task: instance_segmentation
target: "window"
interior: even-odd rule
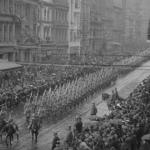
[[[80,8],[79,1],[80,0],[75,0],[75,8]]]
[[[47,15],[47,21],[49,21],[49,10],[48,8]]]
[[[45,7],[44,12],[44,20],[46,20],[47,11]]]
[[[0,42],[1,42],[3,38],[2,35],[2,24],[0,24]]]

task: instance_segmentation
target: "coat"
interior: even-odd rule
[[[150,150],[150,145],[147,141],[146,143],[142,143],[140,147],[140,150]]]
[[[97,109],[95,105],[93,105],[91,109],[91,115],[96,115],[97,113]]]

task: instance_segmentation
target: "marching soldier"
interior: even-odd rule
[[[73,134],[71,129],[71,125],[70,127],[69,125],[67,133],[65,140],[65,141],[67,148],[71,147],[73,142]]]
[[[1,108],[0,114],[0,118],[5,120],[7,116],[7,113],[4,106]]]
[[[25,113],[24,113],[26,117],[26,122],[28,126],[30,122],[31,113],[31,110],[26,108]]]

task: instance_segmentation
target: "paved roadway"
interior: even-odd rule
[[[34,144],[31,142],[31,138],[28,132],[28,131],[23,130],[21,134],[20,140],[18,143],[16,142],[13,143],[13,148],[12,146],[11,150],[50,150],[50,147],[52,139],[53,133],[54,131],[58,131],[59,136],[63,139],[64,134],[65,136],[65,131],[68,126],[69,125],[73,125],[74,119],[77,114],[82,114],[83,120],[86,121],[89,115],[89,106],[90,108],[92,102],[94,102],[97,104],[98,110],[98,115],[101,116],[102,116],[109,113],[106,103],[101,101],[101,93],[98,94],[88,102],[79,108],[72,114],[61,121],[60,121],[57,123],[43,128],[40,133],[39,137],[38,144]],[[145,66],[150,66],[150,60],[142,65],[145,69],[141,68],[141,67],[130,73],[128,75],[121,78],[116,81],[116,85],[105,90],[103,92],[111,93],[112,89],[113,89],[116,87],[118,88],[119,94],[120,96],[124,97],[124,98],[128,96],[128,95],[138,84],[140,82],[149,75],[150,75],[150,70]],[[23,118],[21,114],[21,118],[20,118],[16,121],[21,125],[24,119]],[[0,150],[9,150],[1,144],[0,146]]]

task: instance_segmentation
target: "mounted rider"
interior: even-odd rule
[[[18,125],[14,122],[13,118],[10,118],[8,121],[8,126],[11,127],[12,133],[16,135],[17,136],[17,140],[19,140],[19,129]],[[12,137],[13,139],[13,134]]]
[[[33,113],[29,127],[29,131],[30,130],[34,127],[38,128],[39,129],[41,125],[40,122],[40,118],[37,114]]]

